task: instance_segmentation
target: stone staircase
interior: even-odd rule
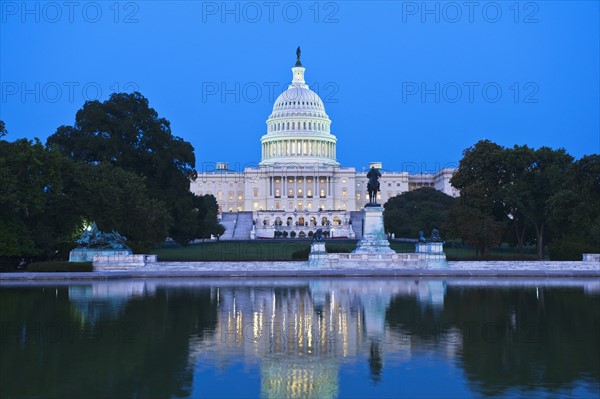
[[[253,226],[253,212],[237,212],[237,219],[233,233],[233,240],[249,240],[251,231]]]
[[[361,239],[362,237],[363,211],[351,211],[350,214],[350,219],[352,222],[352,228],[355,234],[355,239]]]
[[[226,213],[222,213],[221,223],[226,229],[224,233],[220,238],[220,240],[230,240],[234,239],[233,236],[238,216],[238,213],[229,213],[231,212]]]

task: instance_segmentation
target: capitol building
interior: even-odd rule
[[[298,238],[311,237],[317,228],[322,228],[326,236],[334,237],[360,238],[362,221],[361,210],[368,201],[366,172],[341,166],[337,160],[337,139],[331,129],[332,122],[325,110],[322,100],[305,82],[305,69],[301,62],[299,49],[296,63],[292,70],[292,83],[275,101],[272,112],[266,122],[266,134],[260,138],[262,154],[259,166],[246,168],[243,172],[230,170],[227,162],[218,162],[214,171],[199,173],[197,178],[191,184],[191,191],[198,195],[212,194],[218,200],[221,223],[227,228],[221,239],[279,238]],[[377,196],[378,203],[383,204],[390,198],[420,187],[432,187],[452,196],[458,196],[458,192],[449,182],[455,169],[446,168],[434,173],[413,175],[406,172],[387,172],[381,169],[380,190]],[[381,162],[370,162],[369,167],[383,168]]]

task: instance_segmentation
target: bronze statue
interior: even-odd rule
[[[313,241],[323,241],[323,230],[322,228],[318,228],[314,234],[313,239]]]
[[[301,54],[301,50],[299,46],[298,46],[296,51],[297,59],[295,66],[298,67],[302,67],[301,60],[300,61]]]
[[[377,205],[376,199],[377,197],[377,192],[380,191],[380,187],[379,178],[381,177],[381,173],[375,167],[371,167],[371,170],[366,174],[369,179],[367,186],[368,193],[369,197],[369,205]]]
[[[95,221],[89,229],[85,229],[80,238],[74,241],[81,247],[87,247],[101,249],[113,249],[115,250],[130,249],[125,243],[127,239],[123,236],[114,230],[110,233],[104,233],[99,230]]]

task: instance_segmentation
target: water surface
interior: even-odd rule
[[[100,281],[63,284],[39,283],[24,285],[3,283],[0,292],[0,397],[5,398],[39,397],[88,398],[279,397],[283,398],[376,397],[596,397],[600,396],[600,283],[595,279],[508,279],[504,280],[430,279],[345,279],[175,279]]]

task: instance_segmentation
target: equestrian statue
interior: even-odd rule
[[[377,205],[377,192],[380,191],[380,187],[379,178],[381,177],[381,173],[375,167],[371,167],[370,171],[366,174],[368,179],[367,189],[369,197],[369,202],[366,206],[373,206]]]

